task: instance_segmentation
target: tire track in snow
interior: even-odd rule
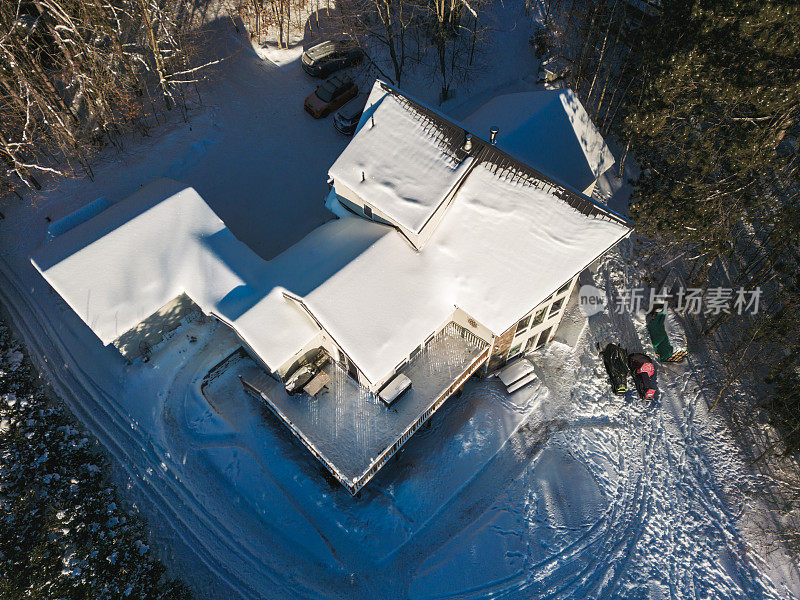
[[[55,390],[116,461],[116,466],[121,469],[155,511],[161,514],[160,524],[167,526],[210,572],[242,598],[264,597],[264,591],[269,588],[282,589],[288,594],[304,593],[310,598],[320,598],[319,589],[301,585],[297,580],[288,581],[279,573],[265,568],[264,557],[232,541],[237,538],[218,521],[209,518],[201,503],[181,482],[178,474],[166,471],[160,466],[171,461],[157,450],[150,439],[140,431],[129,415],[72,360],[72,355],[55,331],[55,326],[30,297],[22,292],[11,269],[4,259],[0,257],[0,300],[11,316],[15,328],[21,333],[26,345]],[[332,588],[311,565],[311,571],[325,590]],[[245,566],[250,568],[245,572],[250,581],[246,581],[241,570]],[[292,556],[293,566],[303,557]],[[117,423],[131,423],[130,430]],[[43,339],[51,342],[46,351]],[[255,588],[254,578],[263,582]],[[279,549],[270,547],[273,556]],[[54,365],[65,365],[63,369]]]

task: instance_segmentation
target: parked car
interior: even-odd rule
[[[342,69],[359,64],[363,58],[363,51],[348,40],[328,40],[306,50],[302,55],[301,62],[303,68],[310,76],[324,78]]]
[[[617,395],[625,395],[627,389],[628,365],[628,355],[626,350],[619,345],[614,343],[610,343],[599,353],[603,360],[612,390]]]
[[[315,89],[316,90],[306,98],[304,105],[305,110],[314,118],[323,118],[328,116],[332,112],[338,109],[358,94],[358,88],[354,83],[350,77],[339,75],[333,75]]]
[[[368,98],[367,94],[360,94],[348,102],[334,115],[334,127],[341,133],[349,136],[354,134],[357,126],[365,107]]]
[[[655,367],[653,360],[647,355],[640,353],[633,353],[628,356],[628,365],[637,390],[641,398],[649,400],[654,400],[657,391]]]

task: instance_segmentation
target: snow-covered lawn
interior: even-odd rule
[[[750,476],[723,425],[707,413],[697,362],[662,370],[660,404],[649,410],[630,393],[624,400],[611,396],[593,345],[616,331],[631,348],[644,343],[643,323],[610,315],[594,316],[576,348],[557,343],[534,357],[540,382],[509,397],[496,380],[470,381],[461,396],[451,399],[366,488],[354,499],[253,399],[238,393],[212,408],[199,389],[205,374],[237,347],[232,333],[203,319],[187,321],[153,352],[150,361],[126,365],[113,348],[106,348],[38,275],[27,258],[44,239],[47,223],[101,196],[119,200],[155,177],[168,176],[195,187],[233,232],[262,256],[269,259],[330,217],[323,206],[328,168],[347,143],[327,121],[317,122],[302,112],[302,100],[315,86],[296,63],[277,67],[261,60],[230,28],[217,31],[226,50],[243,49],[221,67],[214,85],[203,91],[205,107],[162,135],[130,144],[130,154],[108,158],[97,170],[97,182],[70,181],[44,193],[34,204],[20,202],[5,209],[0,226],[0,301],[54,388],[113,456],[128,499],[142,508],[153,530],[151,543],[201,595],[211,598],[436,598],[440,597],[788,599],[800,595],[797,570],[778,553],[761,554],[752,526],[763,508],[738,492],[737,481]],[[515,57],[443,108],[459,119],[495,94],[532,87],[520,70],[529,58],[526,31],[507,26],[504,53]],[[617,252],[596,267],[595,283],[609,291],[631,276]],[[611,180],[599,186],[609,196],[619,187]]]

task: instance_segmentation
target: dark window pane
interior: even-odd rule
[[[546,307],[537,312],[534,318],[532,325],[535,326],[541,324],[544,320],[545,315],[547,308],[546,310]]]
[[[541,347],[545,344],[547,343],[550,332],[552,328],[548,328],[541,333],[539,337],[539,340],[536,347],[537,349]]]
[[[320,100],[326,103],[332,101],[335,90],[328,86],[322,86],[317,90],[316,94]]]
[[[530,324],[531,317],[527,316],[518,323],[515,334],[516,333],[518,333],[527,329],[529,322]]]

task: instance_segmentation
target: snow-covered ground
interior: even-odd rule
[[[699,359],[661,370],[659,404],[648,409],[630,393],[624,400],[611,395],[593,345],[617,334],[628,347],[643,346],[646,338],[641,321],[608,313],[594,316],[574,348],[557,342],[534,357],[540,382],[509,397],[497,380],[469,381],[462,395],[449,401],[357,498],[351,498],[257,401],[239,393],[212,407],[199,390],[205,374],[237,347],[232,333],[203,319],[186,322],[153,351],[150,361],[126,365],[113,348],[106,348],[38,275],[28,258],[45,237],[47,216],[56,219],[101,196],[119,200],[155,177],[168,176],[194,186],[238,237],[265,258],[271,258],[330,217],[323,207],[327,170],[346,143],[328,121],[314,121],[302,112],[302,100],[315,86],[294,60],[277,67],[259,58],[227,22],[214,29],[223,52],[240,50],[220,67],[215,83],[202,91],[205,107],[158,136],[130,143],[127,155],[109,155],[97,169],[97,180],[63,182],[34,201],[8,205],[0,222],[0,302],[53,386],[113,457],[128,498],[144,512],[153,530],[151,544],[203,597],[214,598],[616,598],[786,599],[800,597],[798,570],[778,553],[761,552],[755,525],[765,510],[736,484],[751,476],[723,424],[707,413]],[[535,66],[527,40],[527,23],[510,4],[498,7],[496,54],[514,59],[500,61],[442,109],[460,119],[495,94],[531,88]],[[611,294],[632,278],[629,243],[594,268],[595,284]],[[625,192],[610,172],[597,189],[617,209]],[[430,87],[409,90],[429,101]]]

